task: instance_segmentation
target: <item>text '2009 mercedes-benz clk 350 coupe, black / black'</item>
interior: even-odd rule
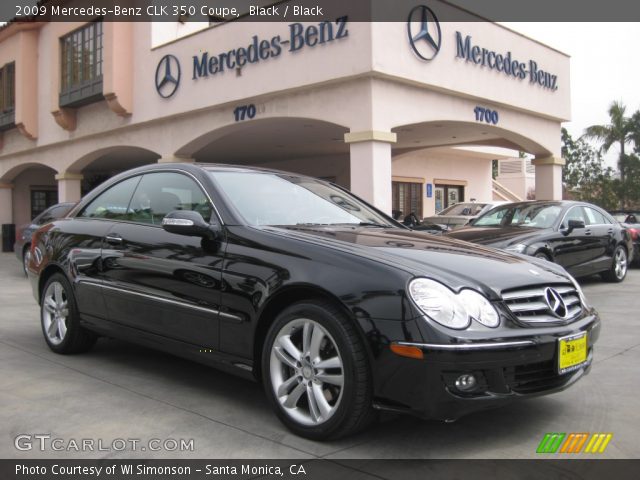
[[[87,351],[99,336],[118,338],[159,349],[262,381],[266,395],[280,419],[297,434],[315,439],[336,438],[364,428],[375,416],[374,411],[387,409],[433,419],[454,420],[466,414],[517,399],[564,390],[589,371],[600,326],[598,315],[587,303],[578,284],[562,267],[537,259],[409,230],[341,187],[316,179],[278,171],[209,164],[169,164],[146,166],[120,174],[91,192],[64,218],[42,227],[34,236],[28,271],[40,307],[43,335],[51,350],[63,354]]]

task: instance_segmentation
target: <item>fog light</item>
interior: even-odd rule
[[[477,385],[477,381],[474,375],[470,374],[464,374],[460,376],[455,380],[455,385],[458,390],[463,391],[469,391],[474,389]]]

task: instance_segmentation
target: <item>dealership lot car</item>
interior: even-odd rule
[[[25,275],[27,274],[27,265],[29,261],[30,248],[33,234],[39,227],[59,218],[64,217],[71,209],[75,203],[66,202],[53,205],[45,210],[34,218],[30,223],[19,227],[16,234],[16,241],[14,244],[14,251],[18,259],[22,262]]]
[[[536,201],[512,203],[494,208],[467,226],[448,235],[454,238],[502,249],[516,253],[529,255],[560,264],[575,277],[582,277],[600,273],[606,281],[621,282],[625,278],[630,260],[633,256],[633,246],[630,233],[606,212],[595,205],[581,202],[565,201]]]
[[[640,212],[632,211],[613,211],[608,213],[610,213],[614,219],[621,223],[628,231],[631,236],[633,243],[633,262],[640,267]]]
[[[116,176],[85,197],[66,217],[36,231],[29,268],[34,293],[40,304],[43,335],[50,349],[61,354],[88,351],[100,335],[133,341],[262,381],[267,397],[281,420],[295,433],[317,439],[344,436],[363,428],[372,420],[374,409],[388,409],[446,421],[515,399],[559,391],[573,384],[590,370],[600,326],[598,315],[587,303],[577,283],[559,265],[409,230],[340,187],[311,178],[276,171],[216,165],[167,164],[142,167]]]
[[[424,221],[435,224],[447,230],[455,230],[462,227],[493,208],[505,202],[496,201],[492,202],[483,202],[479,203],[473,202],[464,202],[455,204],[441,211],[437,215],[425,218]]]

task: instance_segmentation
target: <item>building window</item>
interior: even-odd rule
[[[403,217],[412,213],[421,218],[423,213],[422,198],[422,183],[406,182],[392,182],[392,210],[402,212]]]
[[[6,130],[15,126],[15,63],[11,62],[0,68],[0,131]]]
[[[77,107],[103,99],[103,82],[102,70],[103,58],[103,21],[98,20],[61,37],[61,88],[59,101],[60,107]]]
[[[464,187],[455,185],[446,185],[436,184],[434,189],[435,209],[436,213],[441,211],[460,202],[464,201]]]
[[[58,203],[58,194],[57,190],[45,189],[31,189],[31,218],[34,218],[51,206]]]

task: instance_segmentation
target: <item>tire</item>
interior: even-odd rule
[[[617,283],[621,282],[625,279],[628,269],[628,258],[626,249],[620,245],[615,248],[611,268],[607,271],[602,273],[603,279],[609,282]]]
[[[310,301],[295,304],[280,313],[270,328],[265,340],[262,356],[262,376],[266,395],[279,418],[291,431],[303,437],[316,440],[333,439],[353,434],[369,425],[374,418],[372,403],[372,379],[364,345],[350,319],[330,303],[321,301]]]
[[[23,249],[22,261],[23,271],[25,277],[28,277],[28,265],[30,257],[30,246],[28,243]]]
[[[92,348],[98,338],[95,334],[83,328],[79,322],[79,316],[72,288],[66,277],[60,273],[56,273],[48,279],[43,290],[41,301],[41,324],[44,337],[47,344],[52,351],[61,354],[69,354],[85,352]]]

